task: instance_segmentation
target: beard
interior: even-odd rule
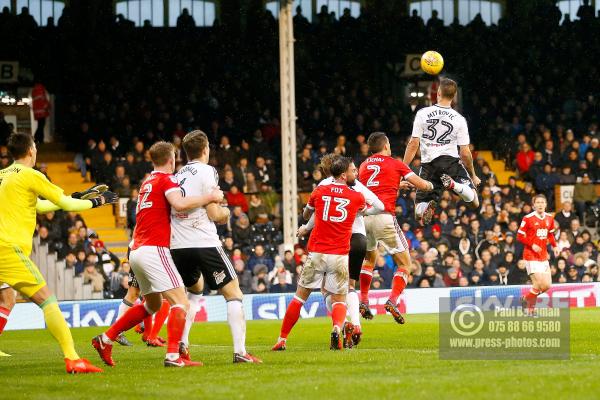
[[[356,179],[354,177],[352,180],[348,179],[347,182],[347,186],[352,187],[354,187],[356,183]]]

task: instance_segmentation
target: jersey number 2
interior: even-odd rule
[[[375,179],[379,173],[380,173],[381,169],[379,165],[369,165],[365,168],[370,171],[374,171],[373,172],[367,181],[366,187],[370,187],[379,186],[379,181],[376,181]]]
[[[438,135],[438,131],[436,127],[440,121],[439,119],[430,119],[425,122],[428,123],[427,129],[431,134],[424,134],[421,136],[425,139],[435,141],[439,144],[447,145],[452,141],[446,138],[451,134],[454,128],[452,124],[451,124],[446,121],[441,121],[441,125],[445,127],[446,131],[443,133],[435,140],[437,135]]]
[[[153,189],[152,184],[148,184],[144,185],[140,193],[138,200],[138,212],[141,210],[152,207],[153,203],[152,201],[147,201],[147,200]]]
[[[324,201],[324,208],[322,218],[325,221],[335,222],[337,223],[345,221],[347,219],[348,213],[346,209],[350,202],[351,201],[347,199],[328,196],[322,196],[322,200]],[[332,201],[336,204],[335,211],[340,215],[334,216],[329,215],[330,208]]]

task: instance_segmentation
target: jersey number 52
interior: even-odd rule
[[[346,209],[350,202],[350,200],[344,198],[340,198],[328,196],[322,196],[322,200],[324,201],[324,207],[322,217],[323,220],[337,223],[345,221],[347,219],[348,213]],[[336,215],[330,215],[330,209],[332,202],[335,203],[335,209]]]

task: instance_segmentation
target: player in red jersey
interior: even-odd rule
[[[527,263],[527,272],[532,282],[532,287],[528,294],[521,299],[522,306],[531,314],[533,313],[538,296],[548,290],[552,284],[549,261],[550,257],[547,250],[548,243],[550,243],[555,257],[558,257],[559,253],[555,237],[555,222],[553,216],[546,213],[547,201],[545,195],[539,194],[533,198],[533,206],[535,211],[525,216],[522,221],[517,233],[517,240],[524,244],[523,258]]]
[[[387,136],[381,132],[374,132],[368,138],[369,149],[372,155],[361,164],[359,172],[359,180],[383,202],[385,207],[385,213],[366,217],[365,222],[367,234],[367,252],[360,276],[360,286],[361,296],[360,311],[362,316],[367,319],[373,319],[369,306],[368,294],[372,279],[373,267],[378,256],[377,246],[380,242],[392,256],[397,266],[393,279],[391,294],[384,308],[393,316],[396,322],[403,324],[404,320],[397,307],[398,298],[407,284],[411,261],[407,242],[395,216],[395,208],[399,189],[407,187],[407,183],[403,179],[421,191],[430,191],[434,188],[432,183],[419,177],[405,164],[401,161],[391,157],[391,147]]]
[[[303,214],[307,221],[315,212],[315,225],[308,243],[308,257],[302,269],[298,283],[298,288],[293,299],[288,306],[282,325],[279,338],[272,350],[285,350],[287,337],[300,316],[300,311],[312,290],[322,288],[331,294],[333,326],[330,349],[340,351],[343,347],[341,331],[346,318],[346,296],[348,292],[350,239],[352,234],[352,228],[356,215],[365,209],[367,203],[362,193],[355,191],[348,186],[353,184],[356,178],[356,168],[349,158],[339,157],[331,164],[331,173],[335,180],[332,184],[318,186],[313,192]]]
[[[175,156],[172,144],[164,142],[157,142],[149,149],[154,170],[142,184],[138,200],[136,223],[130,253],[130,264],[145,300],[143,304],[134,305],[104,333],[92,339],[92,344],[107,365],[114,366],[112,355],[112,344],[121,333],[130,329],[160,309],[163,297],[171,304],[167,327],[168,336],[167,343],[167,352],[164,362],[165,367],[174,367],[197,366],[202,364],[182,358],[179,353],[179,344],[184,327],[189,304],[181,277],[175,267],[169,251],[170,239],[170,207],[174,208],[178,211],[184,211],[222,200],[224,194],[217,189],[209,194],[201,196],[184,196],[173,174],[175,167]]]

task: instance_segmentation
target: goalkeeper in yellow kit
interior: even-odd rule
[[[61,209],[68,211],[80,211],[116,202],[117,198],[115,194],[108,191],[93,199],[83,200],[64,195],[63,190],[50,182],[42,173],[33,169],[36,159],[37,150],[32,135],[14,132],[8,139],[8,149],[15,160],[14,164],[0,171],[0,284],[6,284],[28,297],[42,309],[47,328],[58,342],[63,352],[68,373],[86,373],[103,371],[85,360],[80,358],[75,349],[69,328],[58,306],[57,299],[50,291],[38,268],[29,258],[32,247],[32,239],[36,224],[36,212],[44,213]],[[39,196],[47,200],[39,200]]]

